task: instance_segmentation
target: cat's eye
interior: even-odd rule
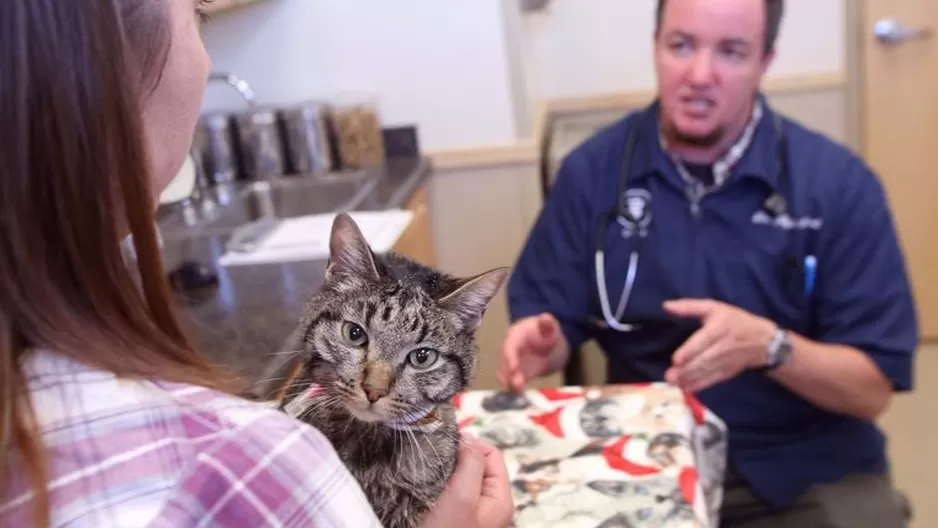
[[[435,364],[440,354],[435,350],[428,348],[420,348],[411,352],[408,356],[408,361],[415,369],[424,370],[429,368]]]
[[[364,329],[358,324],[347,321],[343,323],[342,330],[342,337],[349,346],[358,347],[364,347],[368,341],[368,337]]]

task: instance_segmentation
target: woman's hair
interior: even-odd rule
[[[6,462],[15,454],[24,463],[36,496],[37,526],[49,523],[43,451],[23,369],[24,361],[31,348],[47,348],[124,377],[170,380],[223,388],[222,376],[194,351],[177,320],[164,276],[154,224],[155,194],[151,188],[141,104],[159,82],[170,44],[167,0],[2,0],[0,8],[0,188],[0,454]],[[120,240],[131,234],[137,260],[132,264],[124,263]],[[0,462],[0,488],[9,480]]]

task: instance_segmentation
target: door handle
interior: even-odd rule
[[[883,44],[898,44],[909,40],[924,39],[929,37],[933,34],[931,28],[910,29],[903,26],[899,21],[894,18],[885,18],[879,20],[874,24],[873,31],[875,37]]]

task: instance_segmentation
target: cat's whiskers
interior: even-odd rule
[[[275,377],[263,379],[258,380],[253,383],[257,384],[264,384],[281,381],[287,381],[291,376],[283,376],[281,377]]]
[[[291,350],[275,352],[268,353],[263,356],[268,357],[273,357],[291,355],[297,355],[302,354],[307,351],[303,349],[298,349],[296,350]]]
[[[341,397],[334,395],[328,395],[324,397],[321,396],[310,399],[310,404],[309,408],[313,408],[320,410],[329,408],[334,407],[341,402]]]
[[[327,411],[341,402],[341,397],[333,394],[325,394],[327,395],[307,398],[298,403],[303,407],[299,410],[293,412],[294,418],[304,421],[308,421],[312,415]],[[298,398],[304,398],[301,394]]]
[[[429,457],[421,448],[419,440],[417,440],[415,433],[411,432],[409,433],[414,436],[414,440],[423,457],[426,472],[435,479],[445,479],[444,470],[444,465],[442,459],[433,444],[433,442],[426,442],[434,451],[440,463],[435,465],[430,462]]]
[[[303,410],[298,412],[292,413],[297,416],[302,415],[311,404],[309,403],[308,399],[304,398],[305,387],[300,384],[292,384],[280,390],[281,398],[275,401],[277,408],[280,408],[286,411],[291,407],[296,407],[298,404],[301,405]],[[300,388],[301,390],[291,398],[289,396],[296,388]]]
[[[300,420],[308,420],[312,414],[317,414],[325,409],[329,406],[324,402],[319,402],[311,400],[305,402],[305,407],[297,414],[296,418]]]
[[[412,445],[415,453],[416,453],[416,461],[421,462],[425,472],[428,466],[428,461],[425,456],[425,455],[420,447],[419,442],[413,432],[409,430],[405,430],[402,432],[406,433],[408,439]]]
[[[444,430],[439,432],[448,438],[455,441],[461,445],[463,445],[467,443],[463,437],[457,433],[454,433]],[[470,443],[469,448],[472,450],[477,452],[482,453],[482,449]]]
[[[291,382],[278,388],[278,392],[286,393],[294,389],[302,387],[305,390],[311,386],[308,379],[299,379]],[[292,376],[280,377],[276,377],[264,379],[254,382],[257,385],[265,384],[277,381],[287,381],[295,378]],[[341,389],[341,386],[336,385],[337,388]]]
[[[284,386],[279,389],[278,388],[278,392],[286,393],[298,388],[302,387],[306,384],[303,382],[295,382]]]
[[[399,435],[402,440],[409,440],[413,444],[414,448],[418,455],[418,460],[424,465],[424,471],[429,471],[429,468],[434,466],[429,459],[429,455],[422,449],[421,444],[416,432],[408,428],[386,427],[393,433],[395,440]],[[391,402],[391,412],[397,416],[401,416],[413,413],[418,411],[422,408],[406,401],[396,399]],[[440,468],[439,473],[442,473],[443,460],[432,441],[427,443],[433,451],[440,463],[436,467]]]
[[[452,440],[458,443],[463,443],[464,441],[462,437],[457,433],[453,433],[442,429],[439,433]]]
[[[394,447],[394,453],[401,453],[406,446],[405,444],[406,440],[403,432],[395,429],[391,429],[393,435]],[[407,469],[410,471],[415,471],[416,469],[413,458],[403,457],[401,458],[406,461],[410,467]]]
[[[437,458],[439,463],[437,466],[438,468],[442,468],[444,464],[443,465],[443,460],[439,453],[435,447],[433,442],[428,442],[428,444],[434,452]]]
[[[396,400],[392,408],[396,414],[406,414],[417,411],[419,407],[413,404],[407,402]],[[445,429],[440,429],[436,432],[453,441],[461,444],[466,442],[461,435],[449,431]],[[433,442],[428,442],[428,444],[435,454],[440,462],[440,466],[442,466],[442,458],[439,452],[436,448]],[[481,454],[482,450],[476,446],[470,445],[469,448]],[[407,433],[414,435],[412,431],[408,430]],[[416,442],[416,435],[413,440]]]
[[[345,429],[343,432],[343,436],[347,436],[349,431],[349,430],[355,422],[355,418],[349,418],[351,419],[345,421]]]
[[[278,381],[283,382],[290,381],[291,377],[287,376],[276,378],[269,378],[256,381],[254,383],[255,386],[261,385],[265,385],[269,383],[273,383]],[[282,385],[272,392],[284,392],[289,391],[295,389],[299,385],[300,385],[306,382],[302,381],[295,381],[284,385]]]

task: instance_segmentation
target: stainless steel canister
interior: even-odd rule
[[[215,112],[204,115],[200,120],[196,135],[196,146],[203,156],[203,167],[207,178],[211,184],[229,184],[237,179],[239,170],[236,145],[230,115],[223,112]]]
[[[330,149],[329,132],[329,113],[328,106],[324,103],[313,101],[309,101],[284,109],[282,113],[284,120],[286,147],[292,174],[311,174],[332,171],[334,167]]]
[[[255,180],[266,179],[286,174],[286,164],[280,127],[276,108],[255,107],[238,114],[236,118],[242,162],[242,171],[246,179]]]

